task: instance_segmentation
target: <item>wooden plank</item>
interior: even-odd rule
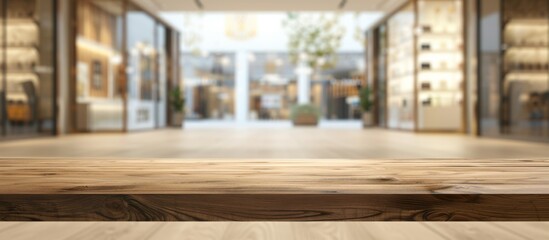
[[[103,195],[91,194],[17,195],[0,195],[0,220],[7,221],[549,221],[549,195],[499,194],[471,194],[467,195],[443,194],[329,194],[243,194],[239,195],[225,194],[206,194],[202,195],[186,194],[177,194],[118,195],[110,194]]]
[[[35,220],[58,221],[474,221],[549,221],[549,160],[446,160],[442,159],[412,160],[245,160],[198,160],[154,159],[146,160],[78,159],[0,159],[0,221],[30,221]]]
[[[231,160],[100,160],[83,158],[79,160],[57,159],[0,159],[0,194],[225,194],[324,194],[328,193],[341,194],[549,194],[549,160],[399,160],[277,160],[266,161],[262,160],[235,161]]]
[[[549,223],[515,222],[496,223],[486,222],[420,223],[396,222],[309,222],[305,223],[271,222],[211,222],[207,223],[195,222],[175,223],[141,222],[137,223],[131,222],[53,222],[37,223],[33,222],[19,223],[9,223],[1,222],[0,227],[0,239],[21,240],[48,239],[104,239],[131,240],[135,239],[168,240],[220,239],[227,240],[255,239],[274,240],[278,239],[291,240],[310,240],[326,239],[367,240],[387,239],[400,240],[414,239],[431,240],[474,240],[479,239],[492,240],[523,239],[528,240],[549,239]],[[510,231],[520,233],[520,235],[508,233]]]

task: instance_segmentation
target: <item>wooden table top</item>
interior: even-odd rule
[[[60,221],[286,221],[381,221],[445,221],[449,220],[500,221],[549,221],[549,160],[469,160],[447,159],[405,160],[347,160],[343,159],[323,160],[218,160],[136,159],[123,160],[78,158],[74,159],[43,158],[37,159],[0,159],[0,220],[18,221],[35,220]]]
[[[0,159],[0,194],[188,194],[439,194],[549,194],[549,160],[455,160],[450,159],[416,160],[346,160],[342,159],[326,160],[241,160],[177,160],[163,159],[145,160],[73,159],[22,159]]]

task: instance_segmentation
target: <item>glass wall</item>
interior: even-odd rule
[[[174,60],[172,51],[177,51],[177,44],[173,43],[173,30],[150,14],[131,2],[124,0],[77,0],[76,5],[76,60],[74,64],[76,71],[75,78],[76,106],[76,121],[77,131],[84,132],[107,131],[126,131],[159,128],[167,125],[168,109],[168,87],[175,85],[167,83],[170,78],[173,82],[178,78],[170,65]]]
[[[413,130],[415,122],[414,99],[415,85],[414,75],[415,71],[414,36],[414,26],[415,18],[414,3],[409,3],[402,9],[389,19],[387,24],[388,28],[388,56],[387,101],[387,107],[388,127],[400,129]]]
[[[167,104],[168,100],[168,92],[167,94],[168,86],[168,74],[169,70],[168,63],[169,59],[168,58],[168,32],[166,27],[160,24],[157,24],[156,29],[156,38],[157,64],[158,68],[157,75],[157,82],[154,90],[156,98],[155,99],[155,128],[163,127],[167,125],[167,112],[168,108]]]
[[[480,129],[481,135],[498,135],[500,131],[500,78],[501,80],[500,63],[501,23],[500,0],[485,0],[479,2],[480,6],[479,11],[479,40],[480,44],[478,57],[479,61],[479,66],[480,112]]]
[[[256,52],[251,54],[249,58],[250,70],[250,107],[249,120],[276,120],[289,119],[289,112],[291,107],[297,103],[297,88],[294,73],[294,67],[291,63],[288,54],[284,53],[264,53]]]
[[[490,0],[486,1],[479,1],[480,31],[480,43],[479,50],[480,70],[479,74],[480,86],[480,134],[488,136],[504,136],[537,139],[547,139],[549,133],[549,3],[544,0],[523,1],[515,0]]]
[[[0,137],[12,137],[31,136],[39,134],[53,134],[55,130],[54,90],[55,86],[55,29],[54,0],[24,0],[12,1],[0,0],[2,13],[0,31],[1,46],[0,53],[1,72],[0,79],[0,108],[1,132]]]
[[[338,60],[335,66],[322,71],[320,77],[319,81],[314,82],[312,91],[313,99],[313,103],[317,105],[326,119],[341,120],[360,119],[361,111],[359,105],[359,89],[365,82],[365,68],[364,53],[350,52],[338,53],[336,57]]]
[[[235,106],[235,57],[234,53],[215,52],[207,54],[184,53],[181,58],[182,62],[183,78],[185,79],[186,115],[186,119],[212,119],[233,120],[235,113],[234,104]]]
[[[122,60],[123,6],[123,2],[114,0],[79,0],[76,5],[77,26],[76,47],[76,110],[76,130],[82,132],[105,131],[123,131],[123,109],[123,78],[124,69]]]
[[[466,127],[464,98],[465,94],[465,78],[464,17],[463,0],[457,0],[415,0],[407,3],[384,21],[372,28],[370,36],[374,43],[373,53],[374,59],[369,64],[374,70],[372,77],[375,84],[376,107],[377,123],[381,126],[385,126],[389,128],[419,131],[429,131],[456,132],[465,131]]]
[[[128,130],[148,129],[155,127],[155,115],[156,110],[155,99],[157,99],[155,90],[158,86],[157,71],[157,60],[158,54],[156,46],[156,23],[155,19],[142,9],[132,3],[128,3],[126,18],[127,27],[126,31],[127,37],[127,110],[127,126]]]
[[[249,56],[250,72],[250,107],[249,120],[286,120],[290,118],[291,107],[297,104],[298,95],[296,70],[287,53],[265,52],[255,52]],[[318,71],[311,82],[311,103],[319,108],[323,119],[339,120],[350,119],[360,119],[358,91],[359,86],[364,82],[365,70],[363,53],[351,52],[341,52],[334,56],[337,60],[333,66]]]

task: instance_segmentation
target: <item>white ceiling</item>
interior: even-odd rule
[[[197,11],[201,10],[206,11],[331,11],[338,10],[342,1],[346,1],[345,7],[341,10],[348,11],[381,11],[386,12],[391,11],[407,0],[137,0],[151,10],[160,11]],[[202,2],[203,10],[198,7],[196,1]]]

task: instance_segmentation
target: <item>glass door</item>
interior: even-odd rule
[[[158,74],[157,73],[157,66],[156,29],[157,24],[156,20],[145,11],[135,4],[128,2],[126,15],[127,29],[126,27],[127,43],[126,55],[127,61],[127,109],[127,126],[129,131],[149,129],[155,128],[156,109],[155,92]]]
[[[388,127],[397,129],[414,130],[415,119],[414,104],[415,63],[414,48],[414,27],[415,21],[414,4],[410,3],[402,9],[388,20],[388,30],[387,81],[387,107]]]

